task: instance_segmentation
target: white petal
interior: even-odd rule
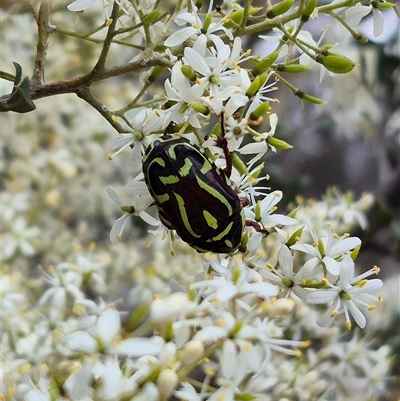
[[[106,189],[106,191],[111,199],[118,205],[120,206],[124,205],[124,201],[122,199],[115,190],[112,186],[107,186]]]
[[[186,27],[184,28],[179,30],[173,33],[164,43],[165,46],[171,47],[175,47],[180,45],[192,36],[196,34],[197,32],[196,28],[190,27]]]
[[[296,219],[286,216],[279,214],[273,214],[268,216],[262,221],[263,225],[267,228],[278,224],[281,225],[291,225],[299,223]]]
[[[186,47],[184,52],[184,56],[187,63],[194,69],[200,73],[205,76],[209,76],[211,72],[205,60],[201,57],[199,53],[193,49]]]
[[[356,4],[355,6],[350,8],[346,10],[345,15],[345,19],[349,26],[353,27],[354,28],[360,23],[361,19],[371,12],[371,10],[372,6],[364,6],[360,4]]]
[[[112,226],[109,237],[110,237],[110,241],[115,244],[120,238],[122,234],[125,225],[132,215],[129,213],[124,213],[121,217],[116,220]]]
[[[64,382],[63,388],[70,397],[77,400],[82,399],[89,394],[90,384],[92,380],[92,367],[91,363],[86,363],[79,372],[73,374]]]
[[[76,0],[67,6],[68,10],[71,11],[75,12],[76,11],[81,11],[89,7],[95,3],[97,1],[95,0]]]
[[[49,399],[50,398],[41,391],[42,390],[36,389],[32,389],[25,395],[24,400],[25,401],[48,401]]]
[[[346,301],[345,304],[347,307],[350,313],[359,327],[363,329],[366,325],[366,319],[364,315],[362,313],[357,307],[354,303],[353,301]]]
[[[279,263],[282,273],[286,278],[293,279],[293,261],[291,253],[289,249],[286,245],[282,245],[279,251],[278,255]]]
[[[139,216],[147,223],[150,225],[155,226],[159,226],[161,225],[160,220],[157,219],[153,217],[146,212],[141,212]]]
[[[326,255],[323,259],[323,262],[328,272],[335,276],[338,276],[340,271],[340,263],[331,257],[327,256]]]
[[[328,251],[327,249],[327,255],[328,255],[334,258],[338,256],[342,255],[357,247],[357,246],[361,244],[361,242],[360,238],[356,237],[350,237],[342,239],[341,239],[334,244]]]
[[[375,8],[372,9],[373,17],[373,33],[374,37],[378,37],[382,35],[383,34],[384,26],[384,19],[381,11]]]
[[[308,303],[312,304],[316,304],[327,303],[332,301],[337,298],[338,294],[338,292],[334,290],[315,290],[307,296],[306,301]]]
[[[97,326],[97,332],[101,337],[106,344],[110,344],[115,336],[119,333],[120,329],[120,317],[118,312],[115,309],[109,308],[102,313],[98,319],[96,326]]]
[[[242,154],[264,154],[268,149],[268,144],[265,140],[261,142],[256,142],[250,143],[238,149],[238,152]]]
[[[86,332],[82,331],[78,331],[69,336],[66,346],[73,351],[80,352],[91,353],[97,351],[97,344],[94,338]]]
[[[293,245],[292,244],[291,249],[292,249],[309,254],[310,255],[316,257],[318,257],[319,254],[317,249],[311,245],[309,244],[305,244],[297,243]]]
[[[226,338],[227,336],[227,330],[221,327],[211,326],[210,327],[206,327],[202,329],[197,333],[195,335],[193,338],[195,340],[199,340],[203,342],[214,342],[219,339],[222,338]]]
[[[136,358],[147,355],[157,356],[163,348],[163,342],[156,339],[146,338],[130,338],[123,341],[116,347],[116,351],[120,356],[124,356],[132,358]]]
[[[354,263],[350,255],[345,255],[340,265],[340,270],[338,274],[340,274],[340,276],[338,284],[341,289],[345,289],[352,279],[353,279],[354,275]],[[333,274],[329,269],[328,270]],[[324,257],[324,261],[325,263],[325,259]]]
[[[317,319],[317,324],[322,327],[329,327],[332,323],[334,319],[334,317],[331,317],[331,310],[329,310],[327,311]]]
[[[255,292],[259,296],[265,299],[268,299],[272,297],[277,295],[278,291],[278,288],[270,283],[263,282],[261,283],[254,283],[249,285],[248,287],[248,291],[244,291],[249,293],[251,292]]]
[[[222,354],[220,358],[220,364],[222,373],[224,377],[230,379],[234,373],[237,368],[236,363],[237,356],[236,347],[235,343],[231,340],[227,339],[224,343],[222,347]]]

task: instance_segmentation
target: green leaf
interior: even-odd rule
[[[18,85],[20,83],[22,75],[22,68],[18,63],[14,62],[12,63],[14,64],[16,71],[16,75],[14,83],[14,85]]]
[[[31,98],[30,80],[28,76],[24,77],[21,82],[22,74],[22,68],[18,63],[14,62],[14,64],[16,71],[16,75],[12,92],[10,97],[7,102],[8,108],[11,111],[22,113],[26,113],[37,109]]]

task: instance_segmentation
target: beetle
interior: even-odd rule
[[[246,222],[241,200],[236,192],[232,188],[229,177],[232,166],[227,157],[227,168],[228,174],[213,163],[198,146],[187,139],[175,134],[164,133],[164,135],[152,142],[147,148],[143,157],[143,171],[146,184],[157,207],[161,222],[168,228],[176,230],[181,239],[200,252],[229,253],[234,251],[239,247],[242,235]],[[226,145],[224,151],[226,157],[230,155]]]

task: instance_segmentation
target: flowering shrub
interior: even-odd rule
[[[304,103],[323,104],[324,100],[295,86],[293,76],[319,67],[319,81],[352,71],[356,65],[337,44],[327,41],[327,25],[316,38],[307,28],[325,17],[363,44],[368,39],[356,30],[360,21],[372,12],[374,36],[383,34],[383,13],[394,13],[392,2],[335,1],[321,4],[318,0],[285,0],[263,5],[225,1],[221,4],[185,1],[76,0],[69,4],[61,0],[32,5],[33,19],[26,14],[3,16],[6,51],[25,46],[35,60],[32,80],[25,76],[28,62],[20,49],[13,57],[16,73],[2,72],[2,78],[11,82],[0,99],[0,110],[9,112],[3,128],[8,155],[2,201],[2,331],[2,398],[9,400],[320,400],[376,400],[386,394],[392,349],[388,345],[372,344],[366,334],[356,328],[368,329],[367,322],[381,298],[382,281],[375,277],[381,269],[372,262],[369,271],[358,273],[356,266],[362,240],[347,233],[356,226],[367,227],[366,213],[373,200],[369,193],[356,200],[333,189],[323,201],[296,205],[287,213],[276,211],[284,195],[280,189],[270,189],[264,163],[265,157],[293,147],[279,135],[279,92],[283,85]],[[181,160],[172,148],[162,148],[160,159],[149,151],[166,138],[187,138]],[[153,176],[143,165],[146,156],[170,171],[168,176]],[[206,240],[215,252],[204,252],[197,234],[201,220],[212,234]],[[234,202],[224,194],[227,188],[234,193],[240,224],[233,224]],[[38,32],[37,49],[24,30],[33,29],[36,20]],[[230,211],[226,220],[214,211],[221,203]],[[104,188],[121,212],[115,221],[115,205],[104,200]],[[51,97],[75,92],[86,104],[67,97]],[[232,245],[229,234],[237,228],[240,242]],[[163,194],[152,192],[151,184],[162,182]],[[172,197],[177,207],[168,211],[163,204]],[[231,252],[219,252],[217,245],[224,240]],[[179,238],[178,227],[191,240],[186,243]],[[17,131],[26,134],[26,140],[15,141]],[[251,52],[254,41],[265,54]],[[96,93],[96,85],[105,83],[107,90]],[[109,229],[109,243],[98,239]],[[105,122],[118,133],[113,139]],[[125,78],[128,73],[140,74],[138,79]],[[40,127],[36,136],[29,130],[34,126]],[[88,119],[91,107],[99,113]],[[57,36],[59,50],[51,41]],[[113,77],[112,85],[102,82]],[[91,72],[79,75],[80,68]],[[224,182],[217,188],[217,178]]]

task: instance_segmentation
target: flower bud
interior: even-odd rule
[[[149,25],[155,22],[159,18],[161,14],[161,10],[159,9],[155,9],[152,11],[144,17],[143,22],[145,25]]]
[[[324,100],[313,96],[308,94],[300,90],[296,92],[296,96],[311,103],[318,104],[324,104],[325,102]]]
[[[176,387],[178,383],[178,377],[175,371],[171,369],[163,369],[159,374],[156,381],[157,388],[159,392],[162,399],[168,399]]]
[[[262,219],[262,212],[261,203],[259,202],[257,202],[254,209],[255,215],[255,221],[260,222]]]
[[[318,3],[318,0],[308,0],[308,1],[304,9],[303,14],[301,18],[302,21],[304,22],[308,21],[309,18],[311,14],[312,14]]]
[[[212,21],[212,14],[210,13],[208,14],[207,14],[204,20],[202,30],[201,28],[201,33],[204,34],[206,33]]]
[[[269,18],[273,18],[277,16],[281,15],[287,12],[292,6],[294,2],[294,0],[284,0],[282,1],[281,1],[270,9],[267,13],[267,17]]]
[[[278,64],[276,70],[277,68],[277,71],[292,73],[299,73],[308,71],[311,67],[305,65],[297,64]]]
[[[235,11],[228,16],[229,19],[224,23],[224,27],[230,29],[235,27],[235,25],[239,25],[243,19],[244,11],[245,10],[241,9]]]
[[[201,114],[206,116],[207,115],[211,112],[210,111],[208,107],[200,103],[193,103],[192,105],[192,109],[197,112]]]
[[[235,393],[235,398],[233,398],[237,401],[253,401],[258,399],[259,397],[254,394],[250,393]]]
[[[318,241],[318,250],[321,256],[321,257],[325,257],[325,249],[323,241],[320,238]]]
[[[267,315],[272,318],[278,316],[286,316],[290,314],[293,310],[295,306],[295,303],[293,299],[287,298],[280,298],[270,303],[269,302],[266,311]]]
[[[301,236],[304,228],[304,226],[296,230],[290,237],[286,243],[287,246],[289,247],[295,244]]]
[[[181,67],[181,71],[184,76],[188,79],[193,82],[195,82],[197,78],[197,75],[193,69],[193,68],[188,65],[184,65]]]
[[[289,149],[293,148],[293,146],[286,142],[277,138],[271,136],[266,139],[266,140],[268,144],[278,149],[286,150]]]
[[[355,63],[351,60],[345,56],[333,53],[328,53],[328,55],[319,55],[316,57],[316,61],[324,66],[328,71],[339,74],[347,73],[353,70]]]
[[[266,72],[268,69],[275,61],[279,55],[279,51],[274,51],[260,61],[258,63],[255,68],[251,71],[254,76],[260,75],[262,73]]]
[[[372,1],[371,4],[374,8],[379,9],[388,9],[393,8],[395,3],[392,3],[384,1]]]
[[[194,340],[187,342],[183,347],[181,353],[181,360],[184,365],[189,365],[195,363],[200,360],[200,359],[203,355],[204,351],[204,347],[203,343],[199,340]]]
[[[213,138],[218,137],[220,136],[221,132],[221,125],[220,123],[216,123],[211,130],[209,134],[209,136]]]
[[[249,238],[248,233],[246,232],[242,235],[241,242],[239,247],[239,251],[243,253],[247,250],[247,246]]]
[[[224,23],[224,27],[230,29],[235,27],[235,25],[239,25],[243,19],[244,11],[243,9],[238,9],[240,10],[237,10],[232,13],[226,18],[227,22]],[[249,11],[249,15],[251,16],[257,13],[257,12],[261,10],[261,7],[250,7]]]
[[[255,95],[264,84],[266,82],[267,78],[267,74],[265,73],[262,74],[257,76],[250,85],[246,92],[246,96],[251,97]]]
[[[355,261],[359,253],[361,246],[360,244],[359,246],[358,246],[351,251],[350,255],[353,261]]]
[[[256,121],[261,117],[262,117],[270,111],[271,109],[269,102],[263,102],[263,103],[259,105],[256,109],[251,112],[249,117],[250,117],[251,120]]]
[[[165,68],[160,66],[155,66],[152,71],[148,79],[149,82],[152,83],[162,74]]]
[[[234,152],[231,153],[231,158],[233,166],[239,171],[239,173],[247,175],[249,174],[249,172],[246,165],[240,157]]]

